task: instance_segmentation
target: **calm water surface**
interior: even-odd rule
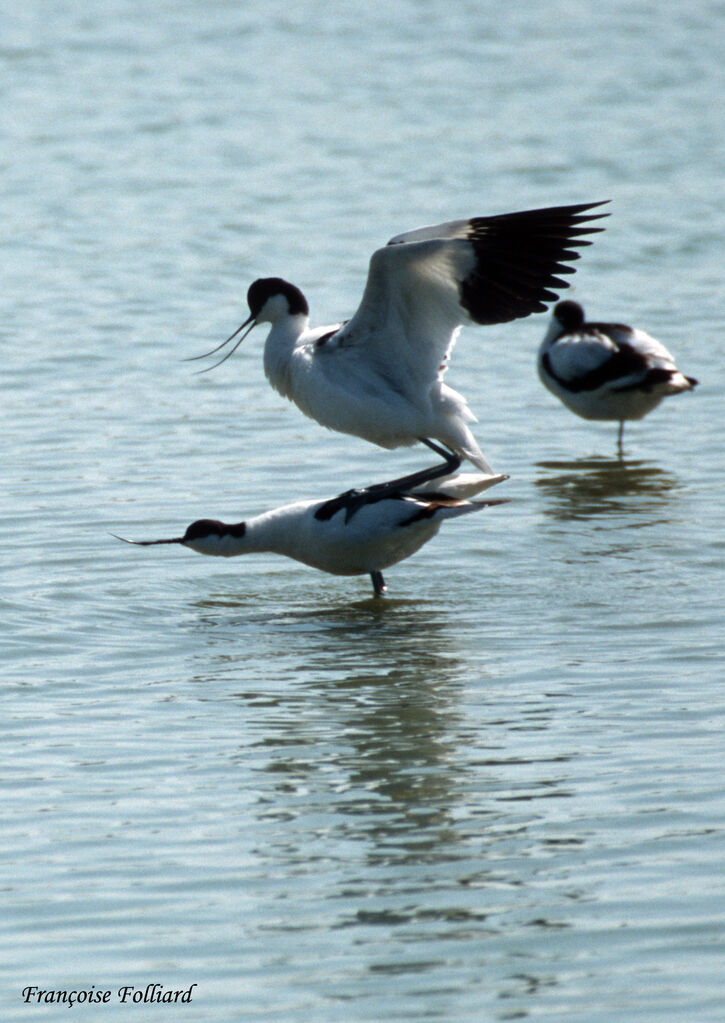
[[[722,1020],[725,905],[724,709],[723,312],[725,5],[642,2],[495,5],[258,3],[110,0],[102,5],[5,3],[2,19],[3,399],[0,406],[4,523],[2,571],[3,762],[0,994],[3,1020],[57,1020],[68,1008],[23,1004],[23,987],[113,989],[108,1006],[73,1009],[74,1019],[127,1020],[133,1013],[114,994],[121,985],[195,988],[191,1007],[136,1006],[138,1019],[304,1023],[514,1020],[606,1023]],[[124,548],[108,534],[170,536],[201,515],[236,520],[296,497],[323,497],[420,466],[419,452],[382,452],[352,438],[326,433],[272,393],[261,372],[262,339],[254,333],[230,363],[203,377],[181,360],[209,349],[245,319],[244,292],[255,276],[286,275],[306,291],[316,323],[333,322],[355,310],[371,250],[401,230],[458,216],[612,198],[607,230],[583,256],[571,292],[596,317],[637,322],[662,339],[702,386],[627,428],[624,460],[615,458],[616,426],[578,421],[538,384],[534,357],[547,317],[462,334],[450,373],[480,418],[476,433],[495,467],[512,477],[500,490],[511,503],[454,523],[413,559],[387,572],[390,599],[373,601],[367,579],[335,579],[269,556],[219,563],[176,548]]]

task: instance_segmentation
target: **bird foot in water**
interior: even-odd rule
[[[378,571],[374,571],[370,573],[376,597],[382,597],[387,591],[387,586],[384,580],[382,573]]]

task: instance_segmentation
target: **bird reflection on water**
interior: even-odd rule
[[[551,502],[544,508],[545,512],[560,520],[572,520],[598,517],[631,509],[633,501],[639,510],[652,511],[663,505],[683,484],[676,475],[650,462],[640,460],[591,456],[568,461],[546,461],[536,464],[541,473],[535,484]]]

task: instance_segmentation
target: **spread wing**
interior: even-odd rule
[[[374,360],[390,377],[433,381],[443,370],[462,324],[491,324],[501,323],[546,310],[546,303],[556,299],[558,290],[569,286],[559,275],[573,274],[574,269],[562,261],[578,259],[578,248],[592,244],[583,238],[602,229],[585,225],[606,215],[587,212],[604,204],[596,203],[542,209],[456,221],[414,230],[397,236],[373,254],[361,306],[338,336],[339,346],[365,345],[367,358]]]

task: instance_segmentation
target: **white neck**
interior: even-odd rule
[[[292,316],[288,315],[272,325],[264,346],[264,371],[272,386],[285,397],[291,398],[290,368],[292,355],[300,339],[308,329],[309,317],[302,314]]]
[[[247,520],[247,526],[244,541],[244,553],[251,552],[270,552],[285,553],[290,539],[290,516],[286,513],[288,506],[266,512]]]
[[[253,517],[235,525],[227,524],[221,535],[213,530],[208,533],[185,542],[186,546],[202,554],[225,557],[233,557],[256,552],[274,552],[299,558],[299,551],[310,547],[304,524],[310,507],[314,507],[316,502],[307,501],[283,506]]]
[[[544,352],[547,351],[562,333],[562,326],[556,317],[552,316],[545,335],[540,346],[540,352]]]

